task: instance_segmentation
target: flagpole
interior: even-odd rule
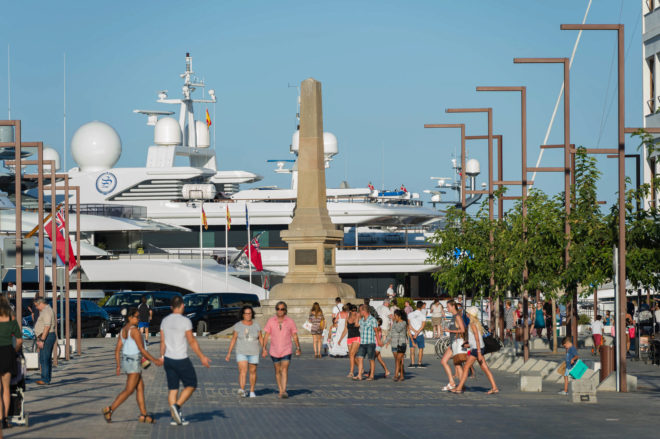
[[[226,288],[228,291],[228,225],[229,227],[228,220],[228,205],[226,205],[225,232],[225,280]]]
[[[246,219],[247,230],[248,250],[248,259],[249,275],[250,291],[252,288],[252,268],[251,270],[252,265],[251,254],[251,238],[250,234],[249,215],[248,211],[247,204],[245,205]]]
[[[199,243],[200,245],[200,291],[198,292],[204,292],[203,287],[203,242],[202,238],[203,214],[203,201],[201,202],[200,221]]]

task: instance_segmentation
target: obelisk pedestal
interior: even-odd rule
[[[336,271],[336,247],[343,237],[343,231],[337,229],[330,219],[327,208],[324,155],[321,83],[311,78],[301,82],[301,111],[298,160],[298,177],[297,200],[293,219],[287,230],[281,232],[281,237],[288,245],[288,273],[281,284],[275,285],[270,294],[270,299],[263,303],[266,316],[273,314],[273,304],[280,300],[287,302],[289,315],[299,324],[306,320],[311,306],[314,302],[319,302],[326,316],[330,316],[335,297],[355,298],[355,292],[350,285],[342,283]]]

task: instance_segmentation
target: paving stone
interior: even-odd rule
[[[520,374],[520,391],[525,392],[542,392],[542,377],[540,373],[536,371],[522,371]]]
[[[529,358],[527,362],[525,362],[521,368],[516,371],[516,373],[521,373],[526,371],[530,371],[534,365],[539,361],[537,360]]]
[[[522,358],[517,358],[507,369],[506,367],[506,372],[513,373],[517,372],[524,364],[524,359]]]

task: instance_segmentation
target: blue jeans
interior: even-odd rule
[[[41,380],[49,384],[51,380],[52,364],[52,354],[54,346],[56,339],[55,333],[49,333],[44,342],[43,348],[39,352],[39,362],[41,369]]]

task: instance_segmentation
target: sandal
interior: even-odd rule
[[[496,394],[499,393],[499,389],[497,388],[493,389],[491,389],[487,392],[486,393],[490,395],[492,394]]]
[[[150,414],[146,414],[144,415],[140,415],[138,419],[139,423],[155,424],[156,422],[155,418]]]
[[[442,391],[451,391],[456,388],[456,385],[447,384],[447,385],[442,388]]]
[[[111,423],[112,421],[111,417],[113,412],[111,408],[110,407],[106,407],[102,409],[102,413],[104,418],[107,423]]]
[[[374,378],[373,377],[369,377],[365,379],[368,381],[374,381]]]
[[[464,389],[458,390],[455,388],[453,389],[451,389],[450,392],[456,394],[462,394],[464,393]]]
[[[362,380],[362,377],[358,375],[359,376],[353,376],[352,379],[355,380]]]

